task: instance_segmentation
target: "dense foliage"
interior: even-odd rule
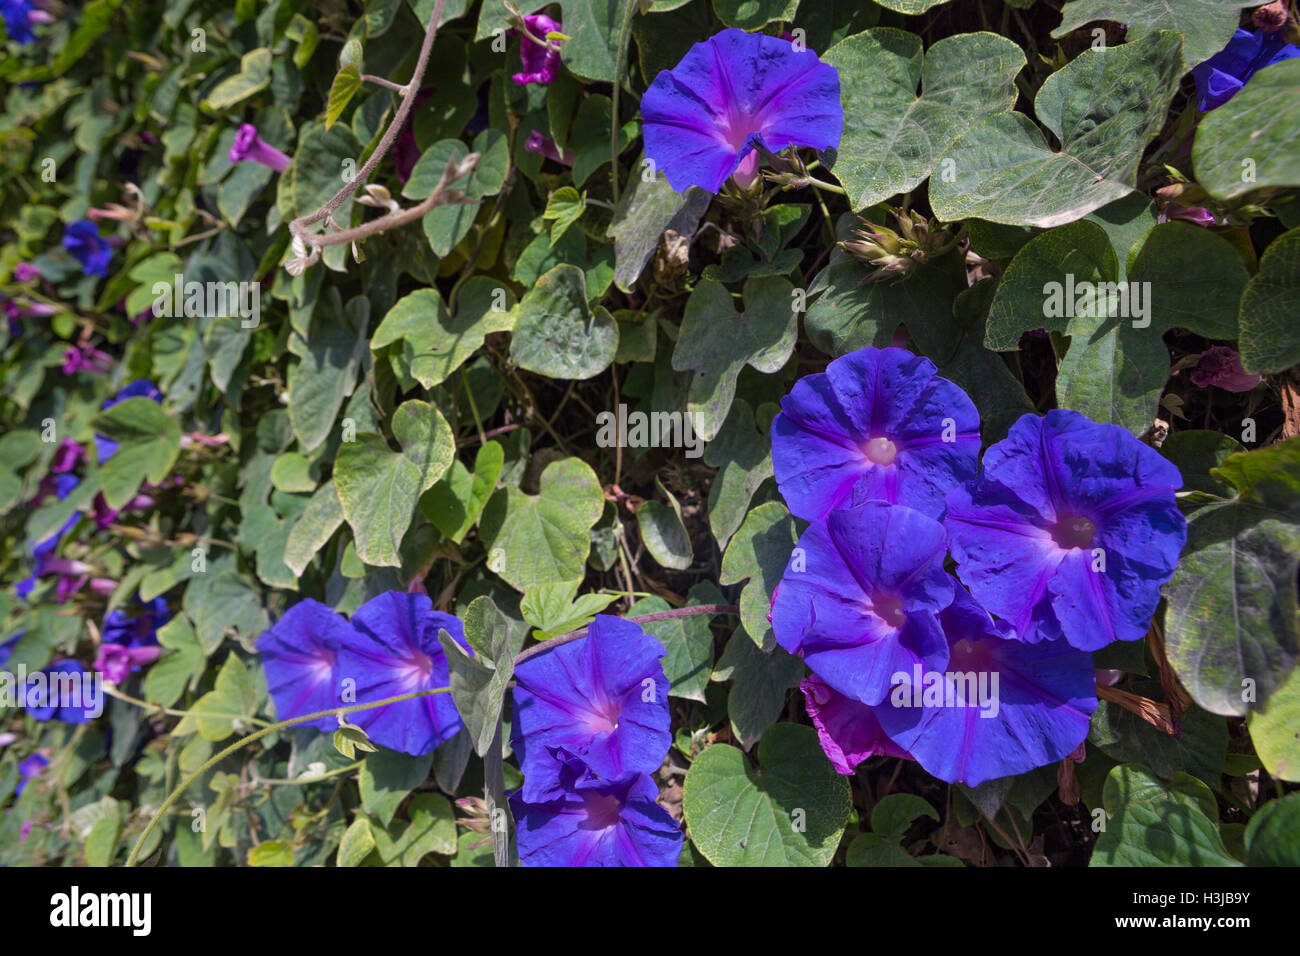
[[[0,0],[0,306],[0,865],[844,865],[1300,865],[1300,47],[1294,7],[1283,0],[563,0],[516,5],[499,0]]]

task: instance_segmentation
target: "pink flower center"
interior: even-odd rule
[[[621,712],[621,708],[617,702],[608,701],[597,703],[593,701],[593,707],[587,721],[588,727],[595,733],[603,734],[612,733],[618,729]]]
[[[586,798],[585,808],[587,816],[587,823],[586,828],[603,830],[615,825],[619,820],[619,814],[621,803],[617,796],[612,795],[604,796],[593,795]]]
[[[403,669],[403,675],[408,683],[414,686],[426,684],[433,670],[433,661],[429,656],[419,651],[415,651],[412,656],[408,658]]]
[[[877,437],[869,440],[864,447],[864,452],[869,461],[877,465],[886,466],[893,464],[898,454],[898,446],[889,439],[884,437]]]

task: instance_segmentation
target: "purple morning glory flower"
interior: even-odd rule
[[[874,706],[888,695],[891,674],[921,664],[927,669],[942,669],[949,653],[938,614],[953,601],[954,583],[942,567],[946,551],[943,525],[913,509],[873,500],[853,509],[832,512],[825,521],[812,524],[802,535],[781,580],[772,605],[772,625],[778,644],[801,657],[824,682],[845,696]]]
[[[127,399],[135,397],[145,397],[161,404],[163,395],[151,381],[139,379],[128,384],[115,397],[105,400],[101,406],[101,411],[110,408]],[[96,433],[95,444],[98,461],[101,466],[121,447],[117,441]]]
[[[74,471],[85,459],[85,449],[80,443],[70,439],[63,439],[56,451],[50,470],[57,475]]]
[[[1254,74],[1270,65],[1300,56],[1300,48],[1286,42],[1283,34],[1239,29],[1222,51],[1192,69],[1199,98],[1199,108],[1203,112],[1212,110],[1224,104],[1239,92]]]
[[[437,634],[443,629],[468,652],[460,619],[435,610],[428,595],[392,591],[378,596],[363,604],[352,616],[351,623],[355,633],[340,645],[336,662],[336,684],[353,679],[357,704],[411,693],[449,687],[449,667]],[[351,714],[349,720],[366,730],[372,740],[388,748],[412,755],[425,754],[457,734],[463,724],[449,693],[443,693],[405,701]]]
[[[148,602],[135,601],[144,611],[133,617],[119,607],[105,616],[98,653],[94,666],[108,680],[116,684],[122,683],[130,673],[137,672],[145,665],[153,662],[161,656],[162,649],[157,642],[157,629],[167,622],[169,614],[165,600],[159,597]]]
[[[27,711],[36,721],[45,722],[51,719],[70,724],[83,724],[89,721],[91,679],[83,665],[75,659],[62,659],[41,672],[45,679],[38,685],[32,683],[33,678],[29,677],[26,691]],[[74,702],[73,698],[60,699],[60,691],[73,692],[70,688],[75,688],[79,701]]]
[[[1262,376],[1247,374],[1242,366],[1240,354],[1236,350],[1226,346],[1213,346],[1204,351],[1189,376],[1193,384],[1202,388],[1216,386],[1230,392],[1249,392],[1262,382]]]
[[[538,130],[533,130],[527,135],[524,146],[526,150],[552,160],[566,166],[573,166],[575,159],[574,151],[568,148],[561,153],[555,141]]]
[[[230,162],[235,163],[247,160],[258,163],[280,173],[287,169],[291,161],[289,156],[262,140],[255,125],[246,123],[239,127],[228,155]]]
[[[29,780],[41,776],[49,765],[49,760],[37,751],[18,764],[20,779],[14,791],[16,798],[21,796]]]
[[[839,147],[843,121],[838,71],[809,50],[799,50],[783,39],[731,28],[693,46],[674,69],[659,72],[641,99],[645,154],[665,174],[671,187],[680,193],[695,185],[715,194],[732,174],[745,187],[757,177],[760,154],[754,149],[758,143],[774,154],[792,145],[822,150]]]
[[[20,262],[15,265],[12,274],[14,281],[21,283],[25,283],[37,279],[41,277],[39,270],[35,267],[28,263]]]
[[[61,371],[67,377],[84,371],[96,374],[104,374],[112,369],[112,357],[101,350],[94,348],[88,342],[67,349],[64,354],[64,358]]]
[[[526,37],[521,38],[520,53],[523,71],[512,76],[514,83],[521,86],[531,84],[549,84],[554,81],[561,63],[560,52],[554,48],[554,43],[545,39],[549,32],[562,32],[562,25],[545,14],[526,15],[524,19],[528,32],[548,46],[544,47]]]
[[[841,356],[830,363],[824,373],[803,377],[782,401],[782,411],[771,424],[773,464],[779,489],[792,513],[811,522],[834,510],[876,500],[905,505],[933,518],[941,518],[947,493],[976,475],[980,443],[979,413],[963,389],[936,374],[933,362],[902,349],[869,347]]]
[[[341,616],[323,603],[307,598],[292,606],[275,625],[258,638],[256,647],[266,673],[268,688],[274,702],[277,719],[287,720],[343,705],[335,677],[335,668],[339,647],[358,638],[353,627]],[[308,725],[327,732],[339,725],[333,715],[312,722]]]
[[[1173,574],[1186,538],[1186,523],[1176,504],[1175,492],[1183,482],[1177,468],[1122,427],[1095,423],[1073,410],[1052,410],[1043,419],[1029,413],[1016,422],[1005,439],[986,450],[981,477],[949,494],[946,524],[959,576],[982,606],[1010,623],[1021,639],[1032,643],[1063,638],[1076,648],[1093,651],[1115,640],[1137,640],[1145,635],[1160,598],[1160,588]]]
[[[558,799],[544,803],[526,803],[518,792],[510,796],[512,812],[516,822],[519,860],[522,866],[576,867],[585,866],[677,866],[684,838],[680,826],[657,801],[658,791],[652,779],[643,772],[619,782],[569,789]]]
[[[669,686],[660,660],[667,654],[662,644],[633,622],[607,615],[596,615],[586,636],[529,658],[515,669],[513,745],[525,777],[521,796],[530,803],[546,801],[562,790],[560,766],[549,751],[556,746],[581,759],[599,779],[610,782],[632,773],[658,771],[671,743],[668,703]]]
[[[97,225],[89,219],[80,219],[66,226],[62,242],[64,247],[81,265],[85,274],[90,276],[107,277],[113,250],[108,240],[100,236]]]
[[[806,709],[817,731],[822,748],[838,773],[851,776],[858,765],[872,756],[886,756],[911,759],[911,755],[886,735],[876,714],[877,708],[862,703],[839,693],[815,674],[801,681],[800,688],[804,694]]]
[[[1093,656],[1059,641],[1031,645],[1018,640],[1005,622],[995,622],[964,589],[958,587],[953,603],[941,615],[951,654],[945,672],[900,672],[888,701],[873,709],[876,717],[894,743],[908,751],[927,772],[942,780],[974,786],[991,779],[1023,773],[1065,758],[1085,740],[1097,701]]]

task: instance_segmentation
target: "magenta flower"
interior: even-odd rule
[[[65,351],[63,360],[62,371],[64,375],[72,375],[83,371],[98,374],[104,374],[112,368],[113,358],[100,350],[94,348],[87,343],[69,348]]]
[[[527,135],[524,146],[527,151],[540,155],[566,166],[572,166],[575,160],[574,151],[567,149],[561,152],[553,139],[544,135],[540,130],[534,130]]]
[[[290,164],[290,157],[262,140],[255,125],[246,122],[238,130],[228,156],[232,164],[246,160],[256,162],[280,173],[284,172]]]
[[[33,266],[24,262],[20,262],[14,268],[12,273],[14,281],[23,283],[40,278],[40,272]]]
[[[878,708],[867,705],[841,694],[815,674],[801,681],[800,690],[805,694],[805,706],[818,734],[823,750],[838,773],[851,776],[856,766],[872,756],[887,756],[912,759],[906,750],[894,743],[885,733],[876,714]]]
[[[98,655],[94,663],[94,668],[103,674],[108,681],[115,684],[121,684],[129,674],[158,659],[163,649],[157,645],[138,647],[130,647],[113,643],[104,643],[99,646]]]
[[[520,86],[531,84],[549,84],[554,81],[561,63],[560,54],[554,47],[553,42],[545,39],[547,33],[562,32],[562,25],[545,14],[524,16],[527,31],[546,46],[541,45],[526,37],[522,37],[520,53],[523,71],[512,76],[513,81]]]
[[[715,193],[732,174],[743,188],[757,178],[760,156],[757,145],[775,154],[791,145],[822,150],[839,146],[843,122],[838,71],[807,49],[800,50],[781,38],[727,29],[692,47],[674,69],[659,72],[641,99],[646,156],[662,170],[673,189],[681,193],[693,185]]]
[[[1229,346],[1213,346],[1204,352],[1190,374],[1190,378],[1193,384],[1202,388],[1216,386],[1230,392],[1249,392],[1260,383],[1263,377],[1246,373],[1242,365],[1240,354]]]
[[[71,439],[63,439],[59,446],[52,463],[51,470],[55,475],[74,471],[84,461],[86,456],[84,447],[79,443]]]

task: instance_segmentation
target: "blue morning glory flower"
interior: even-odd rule
[[[20,797],[24,791],[29,780],[41,776],[49,765],[49,760],[43,755],[38,752],[31,755],[18,764],[20,779],[14,791],[15,797]]]
[[[256,646],[267,677],[268,690],[273,698],[277,719],[287,720],[343,705],[335,678],[335,665],[339,648],[355,638],[354,628],[342,617],[323,603],[307,598],[292,606],[275,625],[258,638]],[[327,732],[338,726],[337,718],[330,716],[308,724]]]
[[[513,745],[525,777],[521,798],[530,803],[546,801],[564,790],[561,765],[550,751],[557,747],[582,760],[597,778],[609,782],[640,772],[654,772],[661,766],[671,742],[668,703],[669,686],[660,660],[667,654],[662,644],[633,622],[607,615],[596,615],[587,636],[528,658],[515,669]]]
[[[169,620],[167,604],[163,598],[157,597],[147,603],[136,598],[136,605],[144,611],[131,617],[123,608],[116,608],[105,616],[101,633],[101,640],[94,665],[111,683],[120,684],[131,674],[160,658],[162,651],[157,640],[157,630]]]
[[[645,155],[663,172],[672,188],[680,193],[695,185],[715,194],[732,174],[744,187],[756,178],[760,156],[754,149],[758,143],[774,154],[791,145],[822,150],[839,147],[843,120],[838,71],[807,49],[800,49],[780,38],[729,28],[693,46],[673,69],[659,72],[641,99]]]
[[[959,586],[953,603],[940,614],[951,654],[944,672],[901,672],[888,700],[872,709],[885,733],[936,778],[974,786],[991,779],[1019,774],[1064,759],[1085,740],[1097,701],[1093,656],[1061,641],[1028,644],[1021,642],[1004,622],[996,622]]]
[[[21,45],[29,44],[35,40],[35,36],[31,29],[34,10],[29,0],[0,0],[0,13],[3,17],[8,36]]]
[[[109,242],[100,235],[96,223],[89,219],[82,219],[66,225],[63,239],[63,246],[81,265],[85,274],[90,276],[107,277],[113,250]]]
[[[900,348],[865,348],[834,359],[823,373],[803,377],[782,401],[782,410],[772,423],[772,452],[776,481],[793,515],[816,521],[832,510],[876,500],[905,505],[935,519],[942,517],[947,493],[976,475],[980,443],[980,416],[969,396],[958,386],[937,375],[934,363]]]
[[[162,393],[152,382],[144,379],[133,380],[115,396],[105,400],[101,406],[101,411],[112,407],[127,399],[135,397],[145,397],[162,404]],[[95,444],[98,461],[102,465],[121,447],[117,441],[96,433]]]
[[[1205,112],[1223,105],[1240,91],[1254,74],[1270,65],[1300,56],[1300,48],[1286,42],[1282,33],[1271,33],[1238,29],[1224,49],[1192,69],[1198,94],[1200,110]]]
[[[832,512],[823,522],[814,523],[801,535],[772,603],[771,622],[778,644],[801,657],[826,684],[848,697],[874,706],[889,694],[891,675],[919,664],[928,670],[943,668],[949,655],[938,614],[954,600],[954,582],[942,567],[946,551],[943,525],[913,509],[872,500],[856,508]]]
[[[946,524],[959,577],[986,609],[1009,622],[1023,641],[1063,639],[1081,650],[1095,650],[1115,640],[1136,640],[1144,636],[1159,601],[1161,587],[1173,575],[1187,534],[1185,521],[1176,504],[1175,493],[1183,482],[1177,468],[1122,427],[1095,423],[1073,410],[1052,410],[1043,418],[1027,413],[1011,429],[1007,438],[986,450],[981,477],[949,494]]]
[[[428,595],[393,591],[376,596],[355,611],[350,621],[354,633],[340,644],[335,666],[336,684],[353,679],[357,704],[420,691],[449,687],[449,667],[437,634],[443,629],[468,652],[461,621],[448,613],[435,611]],[[365,730],[375,743],[412,755],[426,754],[458,733],[463,724],[449,693],[422,697],[354,713],[348,719]]]
[[[559,798],[545,803],[527,803],[517,791],[509,797],[517,828],[517,848],[521,866],[579,867],[584,866],[677,866],[684,838],[679,824],[657,803],[658,791],[652,779],[643,772],[617,782],[564,790]]]
[[[41,673],[45,678],[40,686],[32,683],[32,677],[28,677],[27,698],[27,711],[36,721],[45,722],[51,719],[70,724],[83,724],[91,720],[88,711],[90,703],[87,697],[92,679],[82,664],[74,659],[63,659],[44,669]],[[71,700],[63,704],[57,699],[59,690],[76,685],[81,696],[81,706],[74,706]]]

